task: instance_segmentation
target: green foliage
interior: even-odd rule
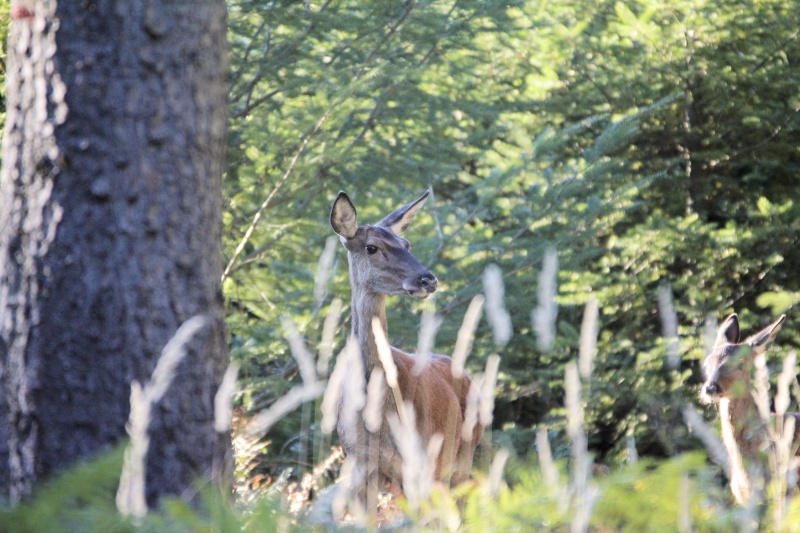
[[[282,525],[291,526],[293,520],[280,506],[280,501],[265,496],[245,512],[232,507],[230,500],[218,487],[209,484],[198,488],[199,495],[192,503],[176,498],[162,500],[160,509],[150,512],[141,520],[128,519],[118,513],[115,502],[115,496],[122,466],[124,447],[121,445],[65,472],[38,489],[31,499],[15,507],[7,509],[0,507],[0,533],[77,532],[141,533],[216,531],[220,533],[236,533],[274,531],[288,531],[292,529],[281,529]]]
[[[626,466],[608,475],[593,479],[592,484],[597,496],[591,516],[591,527],[599,531],[678,531],[688,522],[695,531],[729,531],[735,528],[736,514],[722,504],[724,496],[711,478],[709,469],[702,454],[681,455],[669,460],[640,462]],[[476,490],[469,495],[464,531],[522,531],[531,530],[568,531],[574,512],[558,494],[559,490],[567,487],[549,487],[538,470],[524,469],[518,482],[502,491],[496,501]]]
[[[704,454],[682,455],[662,462],[645,461],[630,465],[613,474],[602,483],[603,495],[596,507],[592,520],[593,524],[616,531],[662,531],[666,532],[685,530],[687,524],[700,531],[730,531],[736,528],[736,514],[723,505],[726,495],[710,474]]]
[[[12,533],[33,533],[45,531],[98,531],[121,532],[134,530],[117,514],[114,499],[121,469],[124,447],[120,446],[91,461],[78,465],[37,490],[34,499],[9,510],[0,509],[0,531]]]
[[[127,520],[115,512],[114,495],[122,462],[122,452],[119,448],[64,473],[46,487],[38,491],[33,499],[10,510],[0,510],[0,531],[10,533],[78,531],[85,532],[162,532],[216,531],[224,533],[322,530],[322,525],[311,525],[302,514],[294,515],[287,513],[276,498],[262,497],[251,508],[239,509],[232,506],[216,487],[202,487],[200,501],[193,505],[178,499],[164,500],[160,508],[138,521]],[[726,495],[713,480],[713,472],[699,453],[661,461],[632,464],[591,482],[597,496],[590,525],[598,530],[629,531],[677,531],[684,520],[697,531],[731,531],[742,518],[724,504]],[[569,531],[572,512],[558,493],[570,487],[549,487],[537,469],[515,464],[516,482],[495,487],[479,474],[477,480],[451,490],[440,487],[414,512],[401,502],[410,518],[393,525],[396,531],[436,531],[457,529],[464,532],[545,530],[552,531]],[[789,510],[789,517],[798,511],[795,500]],[[459,515],[459,500],[464,502],[463,520]],[[569,473],[562,467],[562,480]],[[337,527],[333,522],[325,528]]]

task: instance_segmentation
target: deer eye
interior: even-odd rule
[[[378,248],[376,246],[372,245],[367,245],[366,248],[367,253],[371,255],[376,253],[378,250]]]

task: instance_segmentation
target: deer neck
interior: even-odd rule
[[[377,317],[384,332],[387,333],[386,309],[386,295],[360,289],[353,284],[352,289],[352,335],[358,345],[363,363],[365,375],[368,378],[373,368],[380,364],[375,337],[372,327],[372,317]]]
[[[741,398],[724,399],[720,401],[719,408],[724,443],[730,452],[733,447],[738,448],[740,454],[748,459],[754,457],[762,446],[764,434],[760,417],[754,399],[747,395]]]
[[[723,442],[729,456],[730,476],[730,484],[734,497],[739,504],[745,505],[751,497],[752,489],[746,461],[756,460],[762,440],[763,432],[760,427],[760,419],[753,398],[745,397],[736,399],[723,398],[719,403],[719,410]]]

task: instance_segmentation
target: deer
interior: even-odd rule
[[[429,190],[416,200],[392,212],[375,225],[358,225],[356,209],[346,193],[341,190],[333,204],[329,222],[347,251],[352,298],[351,307],[351,341],[357,346],[366,384],[381,365],[375,327],[388,339],[386,300],[389,295],[408,296],[424,300],[438,289],[438,279],[410,253],[410,243],[402,236],[428,197]],[[471,378],[461,371],[456,378],[451,368],[451,357],[431,353],[421,373],[416,370],[420,356],[389,347],[396,371],[400,397],[413,406],[414,425],[423,443],[427,445],[434,439],[442,439],[442,444],[436,459],[434,476],[436,481],[447,481],[454,486],[469,478],[475,449],[484,429],[476,424],[469,440],[462,437],[467,399]],[[377,471],[368,469],[366,478],[379,479],[394,491],[402,493],[402,457],[386,423],[381,424],[376,436],[370,438],[362,424],[351,428],[342,422],[343,399],[340,395],[337,431],[346,456],[367,457],[369,442],[378,442]],[[385,420],[398,413],[398,406],[391,394],[387,394],[382,406],[381,418]],[[342,395],[347,393],[347,387],[342,387]]]
[[[719,327],[713,346],[703,361],[705,380],[700,393],[702,403],[716,405],[719,414],[723,444],[728,454],[730,470],[730,488],[735,501],[740,505],[746,506],[753,493],[753,488],[748,465],[757,465],[762,451],[769,443],[766,421],[760,416],[754,395],[754,388],[751,382],[755,359],[762,356],[773,342],[785,319],[783,314],[768,326],[741,342],[738,316],[734,313],[727,317]],[[800,429],[800,424],[796,424],[794,438]],[[791,449],[795,456],[799,455],[796,447]],[[797,418],[798,414],[785,414]]]

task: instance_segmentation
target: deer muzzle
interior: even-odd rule
[[[423,299],[425,298],[437,290],[438,284],[437,278],[429,272],[425,272],[415,278],[404,283],[404,288],[410,296],[417,298]]]
[[[705,383],[700,393],[701,400],[705,403],[713,403],[718,400],[722,393],[722,389],[718,382],[714,381],[710,381]]]

